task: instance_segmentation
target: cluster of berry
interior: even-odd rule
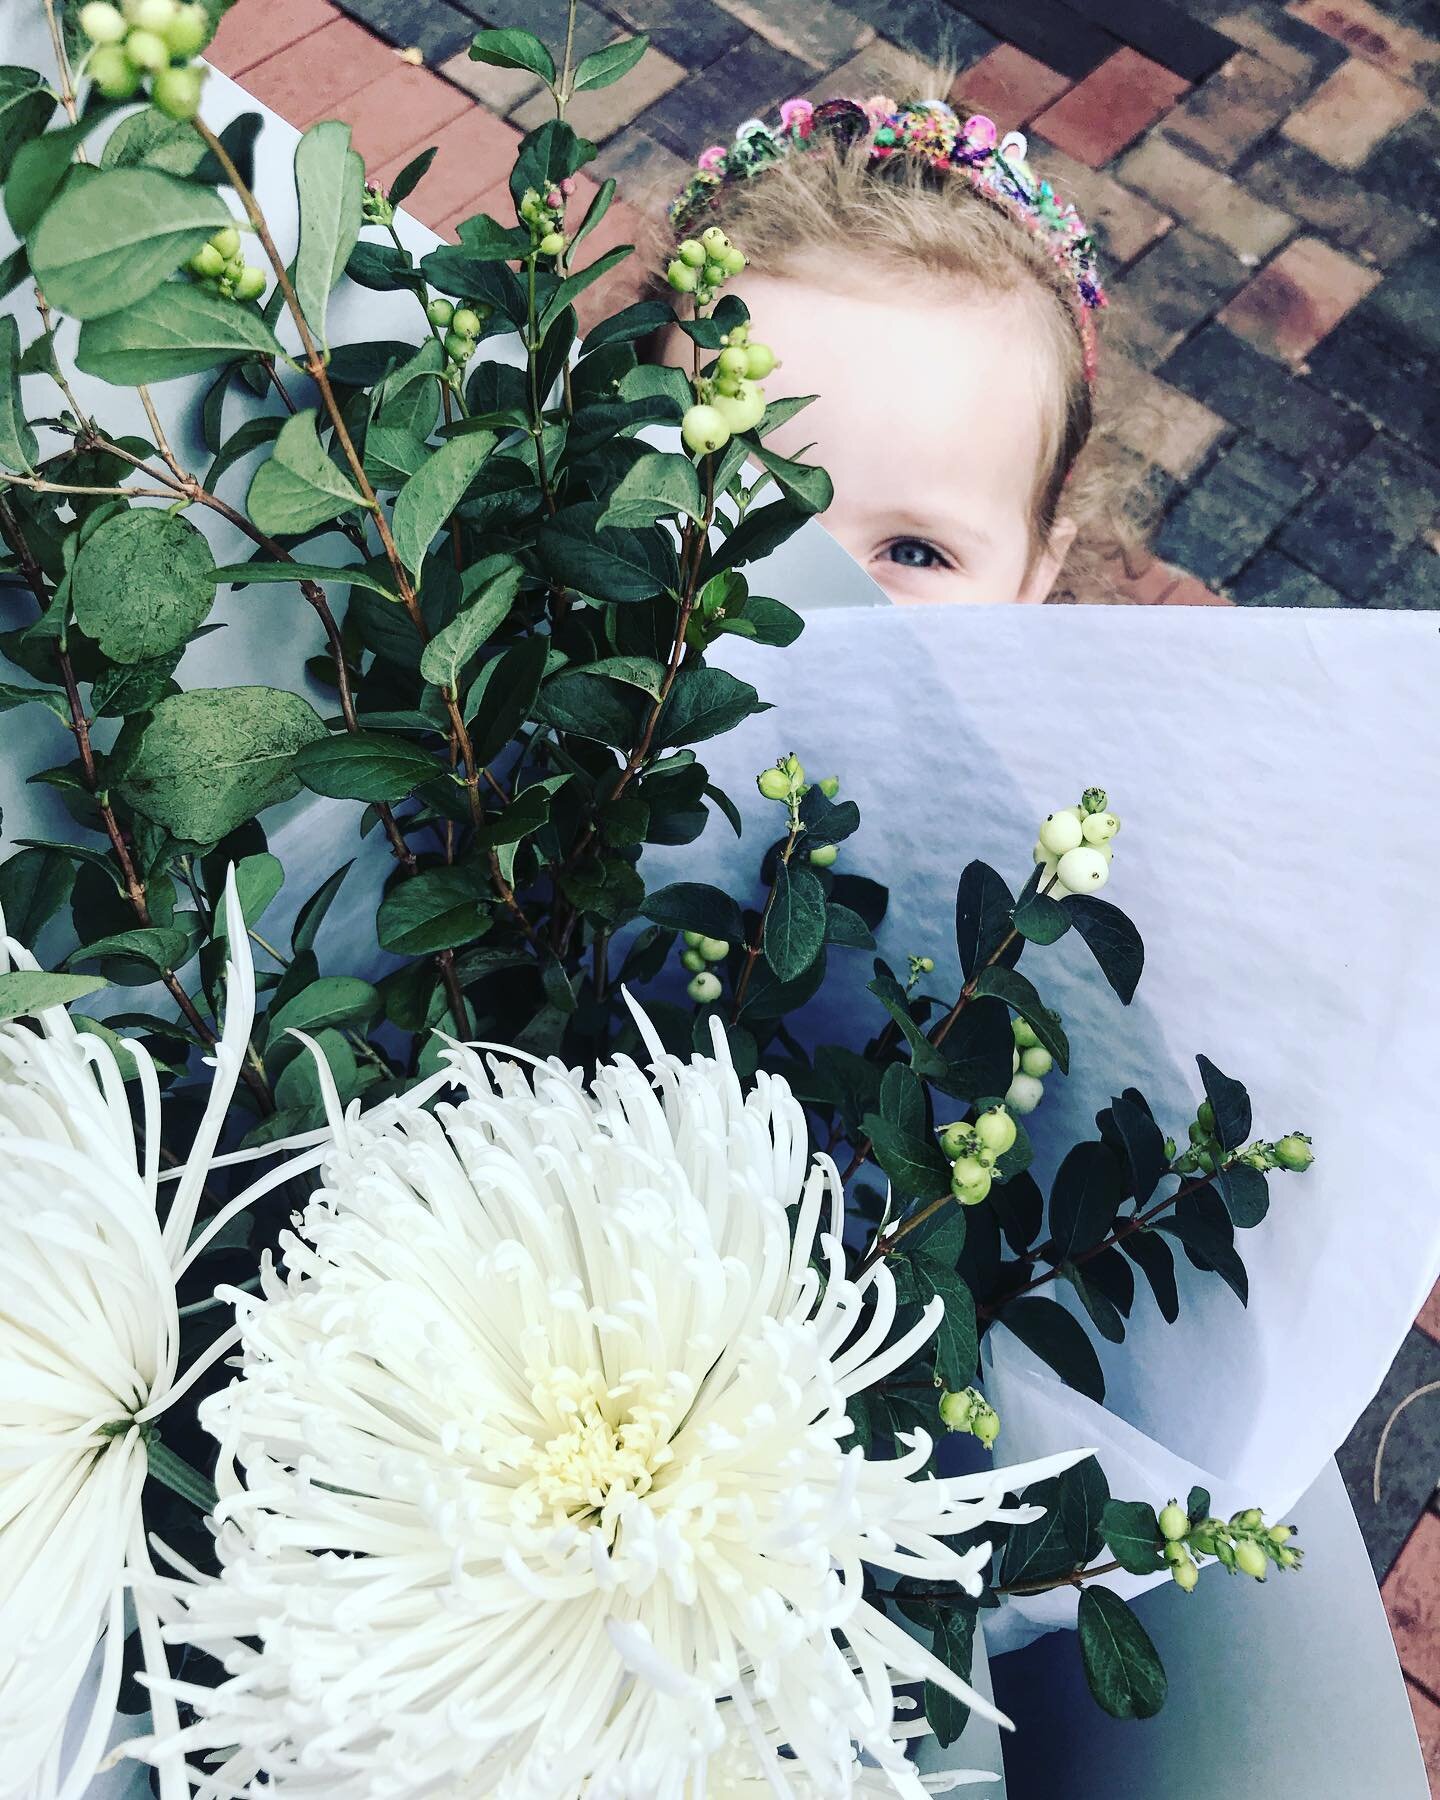
[[[1045,893],[1057,900],[1070,894],[1095,892],[1107,883],[1112,853],[1109,842],[1120,829],[1120,819],[1107,809],[1107,798],[1103,789],[1087,789],[1079,805],[1050,813],[1041,825],[1033,859],[1044,867],[1046,880]]]
[[[777,764],[761,772],[757,779],[757,787],[764,798],[786,804],[794,814],[810,786],[802,762],[792,753],[781,758]],[[838,847],[832,843],[817,846],[808,852],[808,862],[818,868],[830,868],[838,859]],[[834,799],[839,791],[839,777],[832,776],[819,779],[815,784],[827,799]]]
[[[680,959],[683,967],[693,975],[686,989],[690,998],[698,1004],[712,1004],[721,996],[721,982],[710,966],[721,962],[729,955],[731,946],[728,940],[711,937],[699,932],[686,930],[683,935],[684,948]]]
[[[448,361],[445,378],[452,387],[458,386],[476,349],[483,324],[490,316],[492,308],[484,303],[456,306],[448,299],[436,297],[429,302],[426,309],[428,319],[434,329],[443,334],[443,343]]]
[[[954,1121],[941,1130],[939,1140],[941,1151],[951,1161],[951,1191],[963,1206],[975,1205],[984,1200],[990,1191],[997,1162],[1016,1142],[1019,1130],[1003,1102],[981,1112],[974,1122]]]
[[[1175,1582],[1184,1592],[1192,1592],[1198,1581],[1198,1556],[1212,1556],[1233,1574],[1237,1572],[1263,1582],[1272,1563],[1284,1571],[1299,1567],[1304,1553],[1289,1544],[1296,1528],[1285,1523],[1267,1527],[1259,1508],[1249,1508],[1232,1516],[1228,1522],[1212,1517],[1193,1518],[1173,1499],[1159,1514],[1159,1529],[1164,1542],[1163,1555]]]
[[[265,291],[266,277],[263,269],[246,265],[242,256],[240,231],[232,225],[219,229],[188,261],[184,267],[202,288],[223,297],[244,301],[255,301]]]
[[[725,233],[717,226],[710,226],[697,238],[683,240],[667,268],[667,282],[677,292],[694,295],[697,304],[703,306],[711,303],[726,280],[742,272],[746,266],[746,257],[730,243]]]
[[[194,118],[199,106],[204,69],[188,62],[208,41],[211,29],[207,9],[196,0],[126,0],[118,7],[107,0],[89,0],[78,14],[79,28],[92,45],[84,69],[101,93],[112,100],[133,98],[147,76],[151,79],[150,98],[156,107],[177,121]]]
[[[687,410],[681,423],[685,444],[698,456],[721,451],[731,437],[753,429],[765,415],[766,401],[760,384],[778,364],[772,348],[750,338],[749,323],[741,323],[724,333],[716,363],[696,380],[697,402]],[[674,290],[694,294],[698,306],[711,303],[723,282],[744,269],[747,260],[718,227],[711,226],[697,239],[684,240],[667,269],[667,279]]]
[[[1043,1078],[1053,1068],[1053,1056],[1044,1047],[1030,1024],[1019,1016],[1010,1021],[1014,1048],[1012,1052],[1012,1082],[1005,1096],[1006,1104],[1015,1112],[1025,1116],[1034,1111],[1044,1096]]]
[[[972,1386],[958,1392],[943,1392],[937,1409],[942,1422],[950,1432],[967,1432],[973,1435],[988,1449],[993,1446],[1000,1432],[1000,1420],[998,1414],[979,1391]]]
[[[569,177],[549,189],[543,196],[536,189],[528,189],[519,204],[519,217],[530,228],[533,246],[540,255],[553,258],[561,255],[570,241],[564,229],[565,202],[575,189],[574,177]]]
[[[1174,1140],[1167,1140],[1166,1149],[1176,1173],[1186,1175],[1201,1171],[1212,1175],[1228,1155],[1216,1135],[1216,1117],[1211,1103],[1207,1100],[1200,1103],[1195,1121],[1189,1128],[1189,1149],[1176,1158]],[[1310,1136],[1294,1131],[1276,1142],[1258,1141],[1242,1150],[1236,1160],[1264,1173],[1280,1168],[1288,1172],[1305,1172],[1315,1160]]]

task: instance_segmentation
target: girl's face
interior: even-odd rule
[[[896,603],[931,601],[1015,603],[1044,601],[1075,532],[1062,520],[1040,555],[1033,554],[1031,509],[1040,471],[1043,410],[1050,401],[1037,326],[1024,298],[957,297],[953,287],[927,282],[883,292],[872,282],[845,292],[804,278],[755,275],[735,284],[752,315],[752,337],[771,345],[781,364],[764,383],[770,399],[814,393],[820,397],[765,441],[783,455],[807,453],[833,477],[836,498],[820,521]]]

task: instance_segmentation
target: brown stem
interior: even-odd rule
[[[54,0],[43,0],[53,51],[59,77],[59,97],[71,124],[76,123],[78,116],[73,79]]]

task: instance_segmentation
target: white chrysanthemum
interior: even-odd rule
[[[62,1006],[45,1010],[34,1024],[0,1023],[0,1237],[5,1265],[0,1294],[0,1745],[0,1794],[19,1800],[79,1800],[101,1759],[113,1720],[123,1649],[125,1591],[134,1570],[149,1571],[139,1500],[147,1472],[149,1427],[212,1360],[209,1354],[182,1377],[178,1373],[180,1323],[175,1292],[202,1187],[247,1043],[254,1002],[252,970],[243,928],[232,934],[228,1013],[207,1108],[162,1223],[159,1212],[160,1094],[154,1066],[141,1045],[131,1044],[145,1124],[139,1146],[117,1058],[99,1036],[79,1031]],[[96,1700],[68,1757],[63,1742],[73,1702],[100,1639],[104,1641]],[[136,1600],[146,1664],[156,1668],[162,1655],[154,1607]],[[30,953],[5,935],[0,921],[0,971],[38,967]],[[162,1791],[184,1794],[183,1770],[173,1758]],[[214,1348],[220,1355],[236,1341],[232,1330]],[[231,891],[228,918],[240,919]]]
[[[680,1063],[653,1041],[654,1067],[605,1066],[589,1091],[572,1072],[449,1051],[461,1100],[382,1129],[331,1108],[335,1144],[318,1189],[257,1296],[237,1294],[244,1373],[201,1411],[219,1444],[219,1580],[179,1584],[187,1615],[166,1634],[222,1658],[230,1680],[213,1692],[174,1684],[199,1717],[179,1734],[202,1797],[253,1792],[345,1799],[651,1800],[739,1792],[746,1775],[795,1800],[837,1800],[883,1765],[882,1791],[917,1796],[926,1791],[895,1739],[895,1679],[929,1678],[992,1719],[995,1710],[863,1595],[863,1566],[979,1589],[987,1546],[956,1553],[942,1539],[988,1521],[1038,1517],[1001,1496],[1084,1455],[963,1479],[924,1479],[928,1439],[897,1460],[869,1461],[853,1443],[846,1401],[905,1362],[938,1325],[939,1306],[892,1344],[896,1292],[883,1263],[852,1283],[839,1244],[843,1198],[833,1163],[808,1159],[803,1112],[783,1082],[762,1074],[744,1095],[717,1032],[717,1059]]]

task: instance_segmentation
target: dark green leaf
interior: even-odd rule
[[[41,75],[33,69],[12,65],[0,68],[0,182],[8,176],[14,157],[21,146],[42,133],[56,106],[56,97]]]
[[[82,946],[70,955],[69,962],[97,961],[112,964],[110,976],[121,985],[132,986],[145,985],[149,978],[171,972],[185,963],[194,951],[187,931],[177,928],[151,928],[135,929],[107,936]],[[139,964],[144,973],[136,972],[130,980],[123,964]]]
[[[74,152],[101,120],[116,109],[113,104],[91,102],[79,120],[21,144],[15,151],[5,186],[5,209],[17,237],[29,238],[63,183],[78,186],[98,175],[93,166],[79,167],[72,163]]]
[[[578,296],[633,253],[634,245],[625,244],[610,249],[584,268],[566,277],[556,289],[540,315],[538,326],[542,336],[548,333]]]
[[[627,684],[620,684],[582,669],[562,672],[543,685],[533,712],[539,721],[560,731],[618,748],[631,742],[639,733],[641,702]]]
[[[824,469],[782,457],[758,442],[750,451],[777,483],[786,501],[809,514],[824,512],[834,499],[833,483]]]
[[[1069,930],[1072,922],[1070,917],[1056,901],[1045,895],[1034,893],[1022,898],[1015,907],[1014,922],[1016,928],[1026,940],[1044,946],[1055,942]]]
[[[481,30],[473,37],[469,53],[471,59],[499,68],[527,70],[548,84],[554,83],[556,71],[553,59],[545,45],[532,33],[518,29]]]
[[[1143,970],[1144,958],[1143,944],[1134,925],[1116,906],[1092,896],[1070,894],[1060,902],[1072,925],[1086,942],[1111,987],[1126,1005],[1132,1000]]]
[[[760,700],[754,687],[718,667],[705,666],[679,670],[659,720],[655,741],[656,747],[670,747],[701,741],[729,730],[745,718],[771,709],[768,703]]]
[[[806,972],[818,956],[825,939],[825,898],[822,884],[814,872],[806,866],[793,866],[782,860],[777,864],[773,898],[764,926],[763,948],[766,961],[781,983],[793,981]]]
[[[269,1041],[273,1046],[285,1030],[297,1029],[313,1033],[323,1028],[371,1020],[381,1009],[380,993],[369,983],[355,977],[332,976],[316,980],[272,1010],[269,1016]]]
[[[751,509],[723,542],[709,551],[705,565],[707,578],[721,571],[764,558],[786,541],[813,515],[812,510],[782,499]]]
[[[1014,1525],[1009,1534],[1000,1571],[1002,1583],[1009,1584],[1022,1581],[1036,1581],[1070,1571],[1079,1559],[1068,1541],[1059,1507],[1060,1481],[1057,1476],[1028,1486],[1022,1497],[1027,1504],[1044,1507],[1043,1515],[1032,1522]]]
[[[1211,1508],[1211,1496],[1207,1489],[1194,1485],[1189,1492],[1186,1504],[1187,1517],[1194,1521],[1209,1516]]]
[[[956,908],[956,934],[962,969],[967,980],[994,957],[1012,928],[1013,895],[999,874],[983,862],[973,861],[963,871],[957,891]],[[1023,946],[1017,941],[1007,963],[1013,963]]]
[[[291,937],[292,948],[297,956],[312,950],[319,928],[353,863],[352,858],[331,874],[299,910]]]
[[[938,1295],[944,1305],[944,1316],[935,1338],[936,1369],[948,1389],[960,1389],[974,1380],[979,1352],[979,1335],[974,1298],[969,1287],[950,1261],[925,1254],[923,1250],[912,1259],[912,1265],[921,1289],[922,1301]]]
[[[646,337],[672,323],[674,316],[672,308],[661,301],[645,300],[633,304],[595,325],[584,339],[581,348],[583,356],[608,345],[631,342]]]
[[[280,346],[272,330],[257,310],[214,295],[187,281],[162,285],[136,304],[83,324],[76,349],[76,366],[117,386],[153,383],[204,370],[243,354],[280,355]]]
[[[852,801],[832,802],[818,785],[814,784],[802,798],[799,817],[806,829],[804,842],[807,848],[842,843],[859,829],[860,817],[858,806]]]
[[[641,61],[649,45],[649,35],[642,34],[633,38],[619,40],[586,56],[575,71],[573,86],[575,92],[605,87],[617,82]]]
[[[989,996],[1002,1000],[1029,1024],[1045,1049],[1050,1052],[1062,1073],[1068,1072],[1069,1054],[1067,1037],[1059,1023],[1045,1007],[1032,983],[1017,971],[995,964],[981,969],[975,980],[974,992],[978,996]]]
[[[1070,1312],[1055,1301],[1034,1296],[1027,1296],[1012,1301],[1002,1310],[1001,1321],[1036,1355],[1049,1365],[1066,1383],[1097,1402],[1104,1400],[1104,1379],[1097,1356],[1083,1328]]]
[[[874,1113],[865,1116],[862,1129],[871,1140],[876,1160],[902,1199],[930,1199],[947,1190],[950,1182],[950,1167],[932,1137],[922,1129],[916,1130],[892,1123]]]
[[[18,326],[13,316],[7,314],[0,318],[0,468],[23,473],[33,473],[39,448],[35,433],[25,419],[19,381],[19,361],[20,351]],[[6,72],[0,68],[0,78]]]
[[[1104,1143],[1091,1141],[1075,1145],[1061,1163],[1051,1190],[1049,1222],[1058,1257],[1065,1260],[1096,1246],[1110,1230],[1126,1191],[1124,1172],[1113,1152]]]
[[[945,1057],[930,1044],[925,1033],[913,1019],[907,994],[883,962],[877,961],[875,979],[868,984],[869,990],[877,996],[901,1031],[911,1049],[911,1066],[917,1075],[927,1080],[942,1080],[950,1071]],[[1010,1056],[1007,1050],[1006,1064],[1008,1070]]]
[[[1112,1098],[1109,1116],[1116,1137],[1123,1147],[1129,1170],[1129,1189],[1139,1206],[1143,1206],[1153,1193],[1167,1167],[1163,1135],[1148,1110],[1123,1097]]]
[[[1251,1229],[1262,1223],[1269,1210],[1268,1184],[1264,1173],[1240,1161],[1217,1169],[1216,1183],[1223,1201],[1235,1226],[1242,1229]]]
[[[703,515],[703,502],[694,464],[685,456],[655,451],[642,455],[617,484],[597,524],[603,527],[648,528],[661,519],[681,514],[698,521]]]
[[[745,930],[739,906],[720,889],[700,883],[684,882],[670,885],[650,893],[640,908],[644,915],[658,925],[677,931],[691,930],[735,944],[744,942]]]
[[[1215,1113],[1215,1135],[1224,1149],[1237,1149],[1246,1142],[1251,1132],[1252,1111],[1248,1093],[1241,1083],[1224,1075],[1206,1056],[1198,1055],[1197,1060],[1207,1097]]]
[[[1105,1506],[1102,1518],[1104,1540],[1112,1554],[1127,1572],[1142,1575],[1152,1573],[1166,1566],[1159,1547],[1161,1540],[1157,1515],[1153,1506],[1143,1501],[1123,1501],[1110,1499]]]
[[[1119,1719],[1148,1718],[1161,1711],[1168,1686],[1163,1666],[1153,1644],[1131,1607],[1105,1587],[1087,1586],[1081,1591],[1078,1620],[1080,1648],[1088,1684],[1095,1699],[1106,1712]]]
[[[664,533],[596,528],[603,506],[597,502],[584,502],[566,507],[542,526],[537,547],[548,572],[558,581],[595,599],[620,602],[642,600],[676,587],[680,576],[674,545]]]
[[[902,1063],[893,1063],[884,1071],[879,1088],[879,1113],[886,1122],[900,1130],[917,1136],[927,1131],[927,1112],[923,1085],[912,1071]],[[949,1180],[947,1166],[945,1179]]]
[[[283,425],[283,418],[269,415],[246,419],[219,448],[204,479],[207,490],[214,492],[220,476],[238,461],[257,450],[273,443]],[[222,381],[228,375],[228,371],[222,371]]]
[[[1123,1342],[1125,1334],[1124,1322],[1118,1310],[1105,1293],[1088,1279],[1088,1272],[1091,1265],[1087,1263],[1083,1271],[1067,1260],[1060,1265],[1065,1278],[1069,1281],[1090,1320],[1102,1337],[1113,1343]]]
[[[328,296],[342,275],[361,228],[365,168],[362,159],[350,146],[350,127],[341,121],[329,118],[307,128],[295,150],[294,172],[300,219],[299,244],[293,271],[293,283],[304,317],[323,348],[329,342],[326,324]]]
[[[71,598],[77,623],[111,661],[127,665],[141,663],[179,650],[205,620],[214,598],[214,561],[206,538],[188,522],[161,509],[134,507],[102,522],[82,543],[71,571]]]
[[[992,1187],[988,1200],[1000,1223],[1007,1243],[1017,1255],[1024,1255],[1039,1234],[1043,1219],[1043,1199],[1039,1188],[1031,1175],[1023,1171]]]
[[[129,308],[155,290],[219,228],[230,223],[230,213],[217,194],[155,170],[138,168],[100,171],[80,183],[66,184],[29,237],[30,267],[52,305],[80,320],[94,319]]]
[[[381,903],[377,917],[377,933],[382,948],[403,955],[423,955],[466,944],[484,933],[491,914],[473,875],[462,866],[437,868],[397,880]]]
[[[476,582],[477,568],[470,568],[462,578],[462,611],[430,641],[421,655],[420,669],[424,680],[453,692],[462,670],[495,632],[511,610],[523,573],[520,564],[506,558],[486,558],[486,574]],[[492,564],[500,565],[489,572]]]
[[[363,503],[360,493],[324,451],[317,434],[315,410],[307,409],[290,416],[278,435],[272,455],[255,470],[247,497],[247,509],[255,525],[271,535],[301,535]]]
[[[1149,1281],[1162,1317],[1171,1324],[1178,1318],[1179,1302],[1173,1255],[1168,1244],[1152,1229],[1142,1229],[1124,1236],[1120,1241],[1122,1248],[1138,1265]]]
[[[67,858],[58,850],[34,848],[19,850],[0,865],[0,915],[3,919],[5,932],[22,943],[33,946],[41,929],[68,897],[74,884],[74,872]],[[4,81],[0,70],[0,107],[3,107]],[[0,129],[4,114],[0,113]]]
[[[393,506],[392,533],[403,565],[414,574],[418,574],[429,546],[498,441],[492,431],[477,431],[447,441],[434,451],[400,491]]]
[[[68,1005],[73,1001],[108,985],[102,978],[76,976],[45,971],[18,970],[0,974],[0,1020],[36,1015],[52,1007]]]
[[[1088,1563],[1096,1557],[1103,1541],[1102,1519],[1109,1497],[1108,1483],[1096,1457],[1092,1454],[1062,1473],[1059,1478],[1059,1508],[1063,1530],[1078,1562]]]
[[[874,935],[861,917],[849,908],[831,901],[827,906],[826,923],[826,941],[845,947],[873,950],[876,946]]]
[[[383,292],[410,289],[423,292],[423,279],[417,274],[411,254],[401,247],[362,240],[353,247],[346,266],[346,275],[356,284],[372,291]]]
[[[462,712],[471,729],[474,753],[481,766],[487,763],[505,747],[531,712],[538,692],[548,652],[548,643],[544,637],[534,637],[521,643],[486,663],[467,694]]]
[[[332,583],[363,587],[379,594],[398,605],[399,597],[364,565],[334,565],[297,562],[277,562],[256,561],[215,567],[212,576],[214,582],[250,583],[311,581],[323,584]]]
[[[969,1003],[944,1040],[939,1069],[932,1075],[938,1088],[955,1097],[971,1101],[1004,1093],[1011,1078],[1013,1042],[1007,1008],[997,999],[983,998]]]
[[[428,171],[436,156],[438,147],[432,146],[421,152],[407,162],[390,183],[387,196],[392,205],[399,206],[408,198]]]
[[[745,603],[743,613],[737,617],[723,619],[720,624],[720,631],[742,636],[759,644],[775,647],[785,647],[794,642],[804,629],[804,621],[801,615],[779,601],[763,596],[750,596]]]
[[[322,737],[302,747],[294,758],[294,772],[310,791],[332,798],[358,800],[379,804],[397,802],[440,774],[442,768],[426,748],[398,736],[368,731]]]
[[[951,1672],[968,1682],[971,1674],[974,1638],[978,1609],[963,1603],[935,1609],[935,1632],[932,1647],[934,1653]],[[928,1680],[924,1688],[924,1718],[941,1746],[948,1746],[963,1734],[971,1710],[946,1689]]]
[[[46,687],[0,682],[0,712],[7,712],[28,704],[43,704],[68,725],[70,721],[70,712],[66,697],[62,690]]]

